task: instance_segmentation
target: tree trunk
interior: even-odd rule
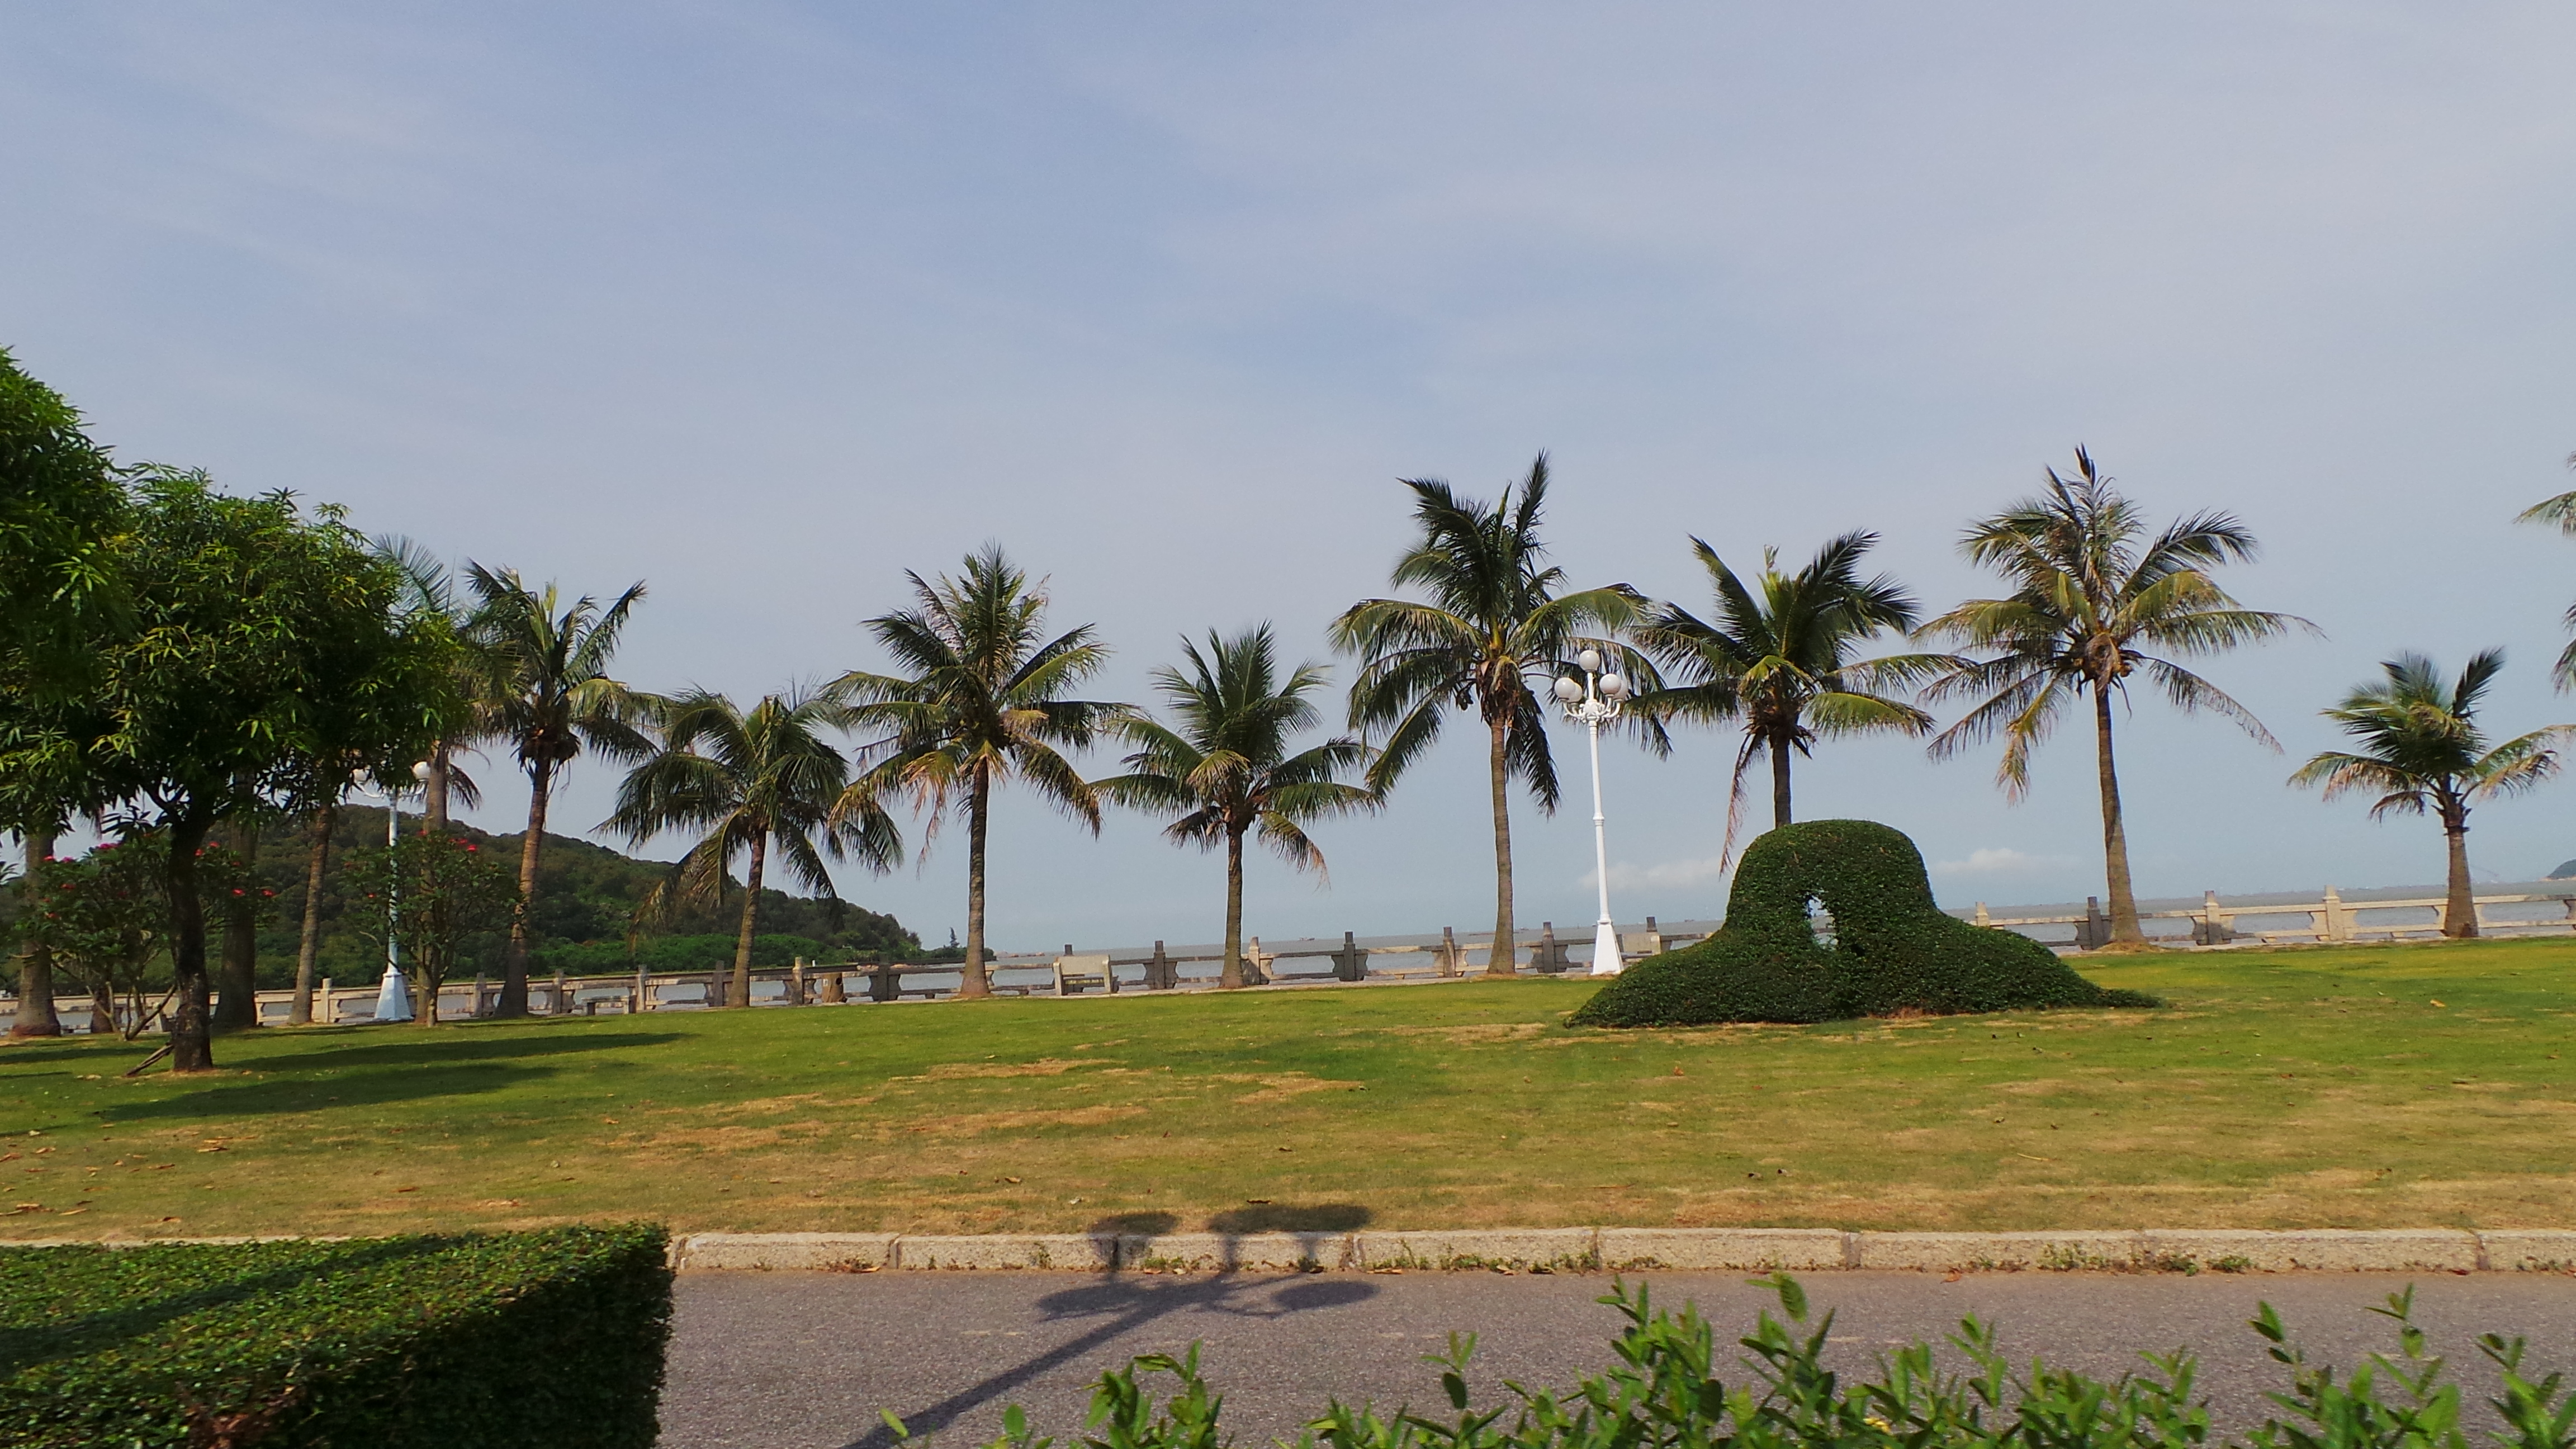
[[[1227,889],[1223,959],[1219,985],[1227,990],[1246,985],[1242,963],[1243,828],[1229,828],[1228,837]]]
[[[430,773],[424,784],[424,834],[441,834],[447,830],[449,823],[450,770],[451,750],[447,741],[439,740],[433,744],[429,755]]]
[[[544,829],[550,798],[552,763],[541,759],[530,769],[531,791],[528,825],[523,843],[519,877],[520,899],[514,910],[509,940],[505,949],[502,986],[493,1013],[497,1019],[528,1016],[527,995],[528,956],[532,931],[530,916],[536,895]]]
[[[2134,898],[2119,791],[2115,772],[2111,702],[2107,686],[2097,679],[2094,684],[2098,766],[2105,847],[2107,885],[2112,944],[2144,944],[2144,939]]]
[[[260,1025],[256,997],[257,919],[256,868],[260,832],[255,824],[243,824],[231,829],[243,867],[243,894],[227,902],[224,907],[220,993],[211,1024],[216,1032],[252,1028]]]
[[[52,960],[49,947],[32,939],[24,940],[20,959],[18,1004],[10,1035],[14,1037],[51,1037],[63,1034],[54,998]],[[21,883],[21,921],[32,923],[35,913],[35,881],[56,840],[51,828],[31,827],[23,832],[27,871]]]
[[[2467,810],[2446,808],[2443,813],[2448,852],[2448,873],[2443,934],[2452,939],[2471,939],[2479,935],[2465,840],[2468,828],[2465,822]]]
[[[1774,737],[1769,743],[1773,780],[1774,829],[1790,824],[1793,818],[1791,785],[1793,745],[1783,739]]]
[[[1516,948],[1513,900],[1513,869],[1510,837],[1507,746],[1509,720],[1489,721],[1491,740],[1489,761],[1497,883],[1496,926],[1485,974],[1490,977],[1516,976]]]
[[[966,951],[958,997],[964,999],[989,997],[992,993],[985,965],[985,910],[986,852],[990,790],[989,772],[981,764],[977,765],[969,799],[969,891]]]
[[[726,996],[727,1007],[747,1007],[751,1004],[750,975],[758,898],[762,885],[768,835],[765,831],[753,836],[748,866],[746,898],[741,916],[733,972]]]
[[[327,803],[315,812],[294,990],[288,1018],[289,1026],[311,1025],[312,1020],[321,928],[321,899],[326,879],[330,844],[337,817],[337,803]]]
[[[205,918],[198,890],[197,851],[203,846],[212,822],[191,811],[173,823],[169,836],[170,857],[166,875],[173,931],[174,1001],[169,1030],[173,1072],[213,1071],[215,1065],[211,1052]]]

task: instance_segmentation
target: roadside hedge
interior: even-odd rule
[[[2012,932],[1964,924],[1936,908],[1920,853],[1905,834],[1870,820],[1827,820],[1781,826],[1755,840],[1740,862],[1723,928],[1705,941],[1643,960],[1607,985],[1570,1018],[1574,1024],[1632,1027],[1744,1022],[1804,1023],[1910,1011],[1947,1014],[2050,1007],[2157,1006],[2152,996],[2100,987],[2074,972],[2045,947]],[[1808,918],[1809,901],[1820,901],[1833,918],[1833,944],[1819,942]]]
[[[352,1240],[0,1248],[0,1445],[98,1449],[339,1446],[343,1449],[648,1449],[654,1442],[672,1293],[665,1231],[651,1225]]]
[[[1451,1333],[1448,1353],[1433,1355],[1444,1406],[1385,1410],[1334,1398],[1290,1449],[2217,1449],[2567,1449],[2576,1442],[2576,1408],[2564,1370],[2526,1369],[2527,1340],[2488,1333],[2476,1341],[2495,1388],[2474,1438],[2460,1387],[2415,1321],[2412,1286],[2369,1310],[2394,1324],[2395,1350],[2371,1352],[2345,1370],[2310,1358],[2268,1302],[2250,1323],[2287,1384],[2264,1397],[2265,1419],[2242,1438],[2221,1434],[2191,1352],[2141,1353],[2142,1365],[2106,1380],[2035,1357],[2025,1365],[2005,1357],[1996,1326],[1969,1315],[1946,1340],[1946,1353],[1920,1340],[1880,1353],[1872,1372],[1854,1351],[1829,1353],[1835,1314],[1813,1316],[1803,1287],[1783,1274],[1752,1281],[1775,1292],[1780,1306],[1730,1343],[1690,1304],[1678,1314],[1653,1306],[1646,1286],[1618,1284],[1602,1299],[1626,1320],[1605,1369],[1559,1391],[1504,1380],[1502,1394],[1478,1394],[1469,1381],[1477,1335]],[[1086,1449],[1219,1449],[1230,1442],[1220,1417],[1224,1400],[1202,1377],[1197,1343],[1181,1355],[1151,1354],[1101,1377],[1079,1443]],[[1048,1449],[1061,1441],[1040,1434],[1015,1404],[988,1449]],[[1139,1377],[1167,1373],[1180,1382],[1161,1402]],[[892,1421],[898,1445],[911,1436]]]

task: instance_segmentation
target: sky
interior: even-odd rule
[[[208,468],[222,487],[342,503],[357,526],[598,594],[649,583],[618,665],[633,685],[758,695],[884,663],[861,624],[989,539],[1047,582],[1054,622],[1095,625],[1116,653],[1094,694],[1142,702],[1182,636],[1273,621],[1287,651],[1331,663],[1327,621],[1386,582],[1408,528],[1402,477],[1436,476],[1489,498],[1546,449],[1557,477],[1545,534],[1570,579],[1706,606],[1692,535],[1743,568],[1856,528],[1931,609],[1998,589],[1956,552],[1965,521],[2027,495],[2081,443],[2154,516],[2230,510],[2264,545],[2225,585],[2320,630],[2205,663],[2273,731],[2283,752],[2142,697],[2118,721],[2138,889],[2150,896],[2438,881],[2439,831],[2285,785],[2297,762],[2338,740],[2318,714],[2395,652],[2509,651],[2486,720],[2500,734],[2576,719],[2547,677],[2576,588],[2576,541],[2513,520],[2576,482],[2576,11],[2555,3],[2007,4],[720,4],[11,4],[0,59],[0,344],[77,403],[120,457]],[[2098,805],[2082,720],[2043,748],[2027,800],[2001,797],[1991,749],[1937,765],[1907,739],[1827,742],[1797,768],[1800,816],[1881,818],[1919,841],[1944,904],[2058,902],[2101,892]],[[1329,879],[1253,865],[1246,928],[1269,939],[1489,924],[1493,875],[1480,741],[1457,731],[1368,819],[1319,826]],[[991,935],[1013,949],[1215,938],[1223,862],[1165,844],[1151,818],[1111,815],[1098,836],[1020,793],[996,815]],[[1620,919],[1715,917],[1731,738],[1697,730],[1665,761],[1605,745],[1611,886]],[[1559,729],[1567,808],[1515,807],[1521,917],[1569,926],[1595,914],[1581,733]],[[2478,810],[2469,843],[2481,879],[2527,880],[2576,855],[2576,780]],[[846,871],[842,891],[938,942],[964,923],[962,831],[886,879]],[[579,761],[552,818],[576,829],[608,814],[616,770]],[[509,830],[526,797],[504,755],[476,823]]]

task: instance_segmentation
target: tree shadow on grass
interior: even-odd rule
[[[1279,1232],[1292,1233],[1327,1233],[1354,1231],[1373,1220],[1373,1210],[1358,1204],[1330,1203],[1305,1205],[1287,1204],[1251,1204],[1214,1215],[1208,1222],[1208,1231],[1232,1235]]]
[[[97,1062],[102,1055],[114,1056],[118,1047],[133,1049],[140,1045],[110,1036],[101,1038],[76,1038],[86,1045],[50,1045],[43,1047],[0,1047],[0,1069],[46,1063]],[[141,1051],[149,1052],[149,1046],[140,1046]]]
[[[366,1042],[251,1063],[249,1068],[264,1072],[327,1070],[354,1067],[437,1065],[659,1046],[685,1039],[680,1033],[633,1031],[557,1037],[497,1036],[450,1032],[437,1028],[411,1028],[401,1040],[386,1040],[379,1034]]]
[[[162,1120],[233,1120],[245,1117],[313,1112],[487,1093],[535,1082],[554,1075],[553,1069],[486,1063],[465,1063],[315,1080],[290,1078],[227,1083],[151,1101],[119,1103],[100,1109],[98,1116],[109,1124]]]
[[[1378,1285],[1354,1281],[1321,1282],[1300,1277],[1283,1284],[1278,1277],[1225,1273],[1206,1277],[1106,1277],[1042,1297],[1037,1303],[1045,1322],[1098,1318],[1097,1324],[1079,1336],[999,1372],[936,1403],[902,1416],[906,1429],[916,1438],[945,1428],[966,1413],[1018,1389],[1046,1373],[1170,1315],[1189,1311],[1264,1319],[1354,1304],[1378,1296]],[[900,1441],[890,1428],[879,1425],[841,1449],[895,1449]]]

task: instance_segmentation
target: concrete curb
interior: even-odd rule
[[[2311,1271],[2576,1273],[2576,1230],[2194,1230],[2172,1229],[2003,1233],[1853,1232],[1825,1229],[1568,1228],[1390,1232],[963,1235],[706,1233],[674,1239],[672,1261],[679,1270],[844,1271],[1022,1270],[1096,1272],[1462,1271],[1569,1272],[1664,1270],[1816,1272],[1855,1269],[1949,1272],[2073,1271],[2217,1273]]]

